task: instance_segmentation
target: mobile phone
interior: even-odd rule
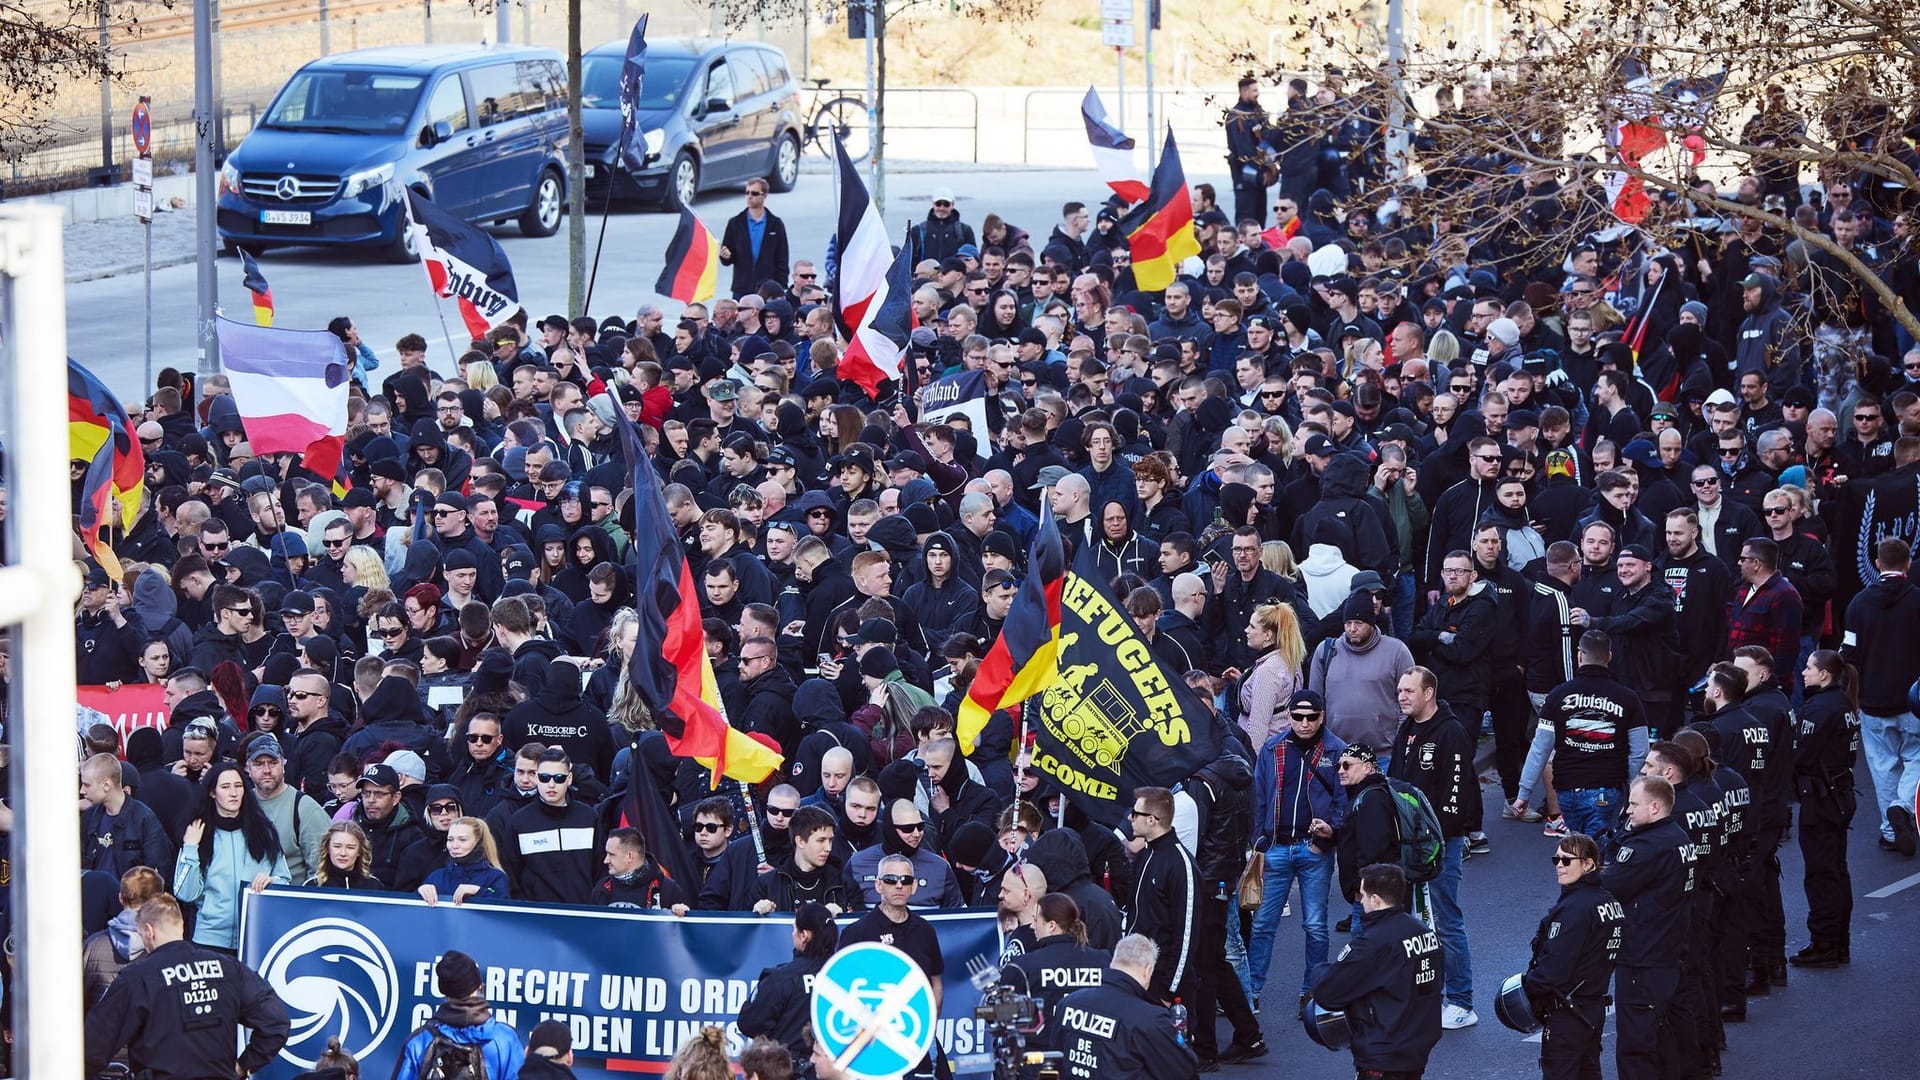
[[[822,652],[817,655],[817,665],[824,666],[832,663],[832,656],[830,653]]]

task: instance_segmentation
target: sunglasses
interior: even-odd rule
[[[1718,486],[1719,480],[1714,477],[1708,477],[1691,481],[1691,486],[1698,487],[1709,487]]]
[[[323,694],[315,692],[301,691],[294,690],[288,692],[287,696],[292,700],[302,700],[324,696]]]
[[[1853,419],[1856,423],[1863,422],[1871,422],[1881,419],[1879,414],[1868,413],[1855,415]],[[1908,365],[1905,370],[1914,371],[1920,371],[1920,364],[1915,365]]]
[[[768,806],[766,812],[768,817],[774,817],[789,818],[795,813],[797,808]]]
[[[709,822],[703,822],[694,824],[694,830],[699,833],[717,833],[725,830],[727,826],[721,823]]]
[[[469,732],[466,737],[468,744],[484,744],[499,740],[499,736],[490,734]]]
[[[350,543],[350,538],[341,538],[336,540],[327,539],[323,539],[323,546],[329,549],[333,549],[345,547]]]
[[[1791,508],[1785,507],[1770,507],[1763,510],[1764,515],[1769,516],[1777,516],[1787,514],[1791,512]]]
[[[268,706],[263,706],[253,710],[251,715],[257,717],[268,716],[277,718],[282,715],[281,710],[276,707]]]
[[[933,206],[940,208],[949,208],[954,205],[951,201],[941,200],[937,200],[933,202]]]
[[[910,875],[887,874],[889,875],[879,875],[876,879],[878,883],[892,886],[904,886],[914,884],[916,880]]]
[[[923,832],[925,828],[924,822],[917,822],[909,824],[897,824],[893,827],[898,831],[910,833],[916,833]]]
[[[1136,818],[1157,819],[1156,815],[1142,810],[1135,809],[1129,811],[1129,818]]]
[[[403,636],[406,632],[405,627],[393,627],[389,628],[382,628],[377,631],[378,636],[385,639]]]
[[[1743,452],[1743,448],[1739,447],[1724,447],[1719,450],[1720,457],[1733,457],[1737,456]]]
[[[433,814],[458,813],[461,808],[458,803],[448,802],[431,803],[427,807],[428,812]]]
[[[1579,861],[1576,857],[1562,854],[1554,854],[1550,856],[1550,860],[1555,866],[1562,867],[1570,866]]]
[[[557,773],[537,772],[535,778],[539,783],[555,784],[564,783],[570,780],[570,773]]]
[[[231,542],[223,542],[215,543],[202,541],[200,546],[205,550],[212,551],[222,551],[229,550],[231,546]]]
[[[1495,454],[1493,455],[1475,455],[1476,460],[1490,463],[1502,461],[1501,455]]]

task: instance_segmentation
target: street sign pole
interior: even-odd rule
[[[1116,114],[1116,123],[1124,132],[1126,123],[1124,60],[1124,50],[1134,46],[1134,0],[1101,0],[1101,15],[1103,31],[1103,44],[1112,47],[1115,55],[1118,104]]]
[[[216,252],[217,236],[217,199],[215,147],[217,132],[213,86],[212,0],[194,0],[194,126],[195,130],[194,171],[196,229],[197,303],[197,371],[204,376],[218,373],[217,326],[214,313],[217,302]]]
[[[143,277],[145,333],[145,367],[146,385],[150,391],[153,384],[153,309],[151,267],[151,228],[153,213],[153,164],[150,152],[151,140],[150,97],[142,95],[139,99],[130,118],[131,137],[137,154],[132,163],[132,174],[135,186],[135,212],[143,227]]]

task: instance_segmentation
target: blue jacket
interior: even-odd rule
[[[1285,792],[1288,799],[1294,798],[1299,781],[1308,766],[1297,744],[1290,740],[1290,725],[1266,740],[1254,764],[1254,847],[1264,851],[1273,839],[1276,800],[1282,787],[1280,762],[1283,757],[1285,774],[1293,783]],[[1321,752],[1306,788],[1308,819],[1317,818],[1325,821],[1337,832],[1343,823],[1347,808],[1347,801],[1337,775],[1337,763],[1346,743],[1324,727],[1320,739]],[[1328,839],[1326,850],[1331,853],[1333,841]]]
[[[514,1028],[490,1017],[478,1023],[460,1026],[452,1018],[468,1010],[460,1003],[446,1002],[438,1008],[434,1021],[453,1042],[470,1045],[481,1045],[488,1080],[516,1080],[525,1060],[524,1049]],[[408,1039],[402,1059],[393,1075],[398,1078],[420,1077],[424,1058],[435,1037],[431,1027],[423,1026]]]
[[[182,902],[199,904],[193,939],[196,944],[229,950],[238,948],[241,896],[259,874],[266,873],[274,884],[290,884],[290,874],[283,855],[276,847],[270,862],[253,858],[247,847],[242,829],[214,829],[212,866],[202,866],[198,845],[184,844],[177,855],[174,875],[175,895]]]
[[[434,886],[437,893],[442,899],[450,899],[459,885],[475,884],[481,889],[474,899],[508,900],[511,896],[510,882],[505,873],[482,860],[477,860],[470,865],[463,865],[450,861],[427,875],[422,883]]]

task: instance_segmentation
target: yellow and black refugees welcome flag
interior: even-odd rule
[[[1173,786],[1220,756],[1223,742],[1218,724],[1185,683],[1184,673],[1172,671],[1159,662],[1105,582],[1081,558],[1067,575],[1062,591],[1058,676],[1040,697],[1033,763],[1095,820],[1115,826],[1125,819],[1137,786]]]

